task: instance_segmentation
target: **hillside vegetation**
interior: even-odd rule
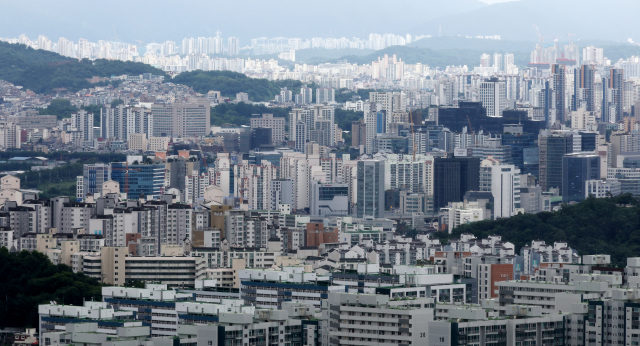
[[[298,94],[303,82],[291,80],[279,81],[270,81],[266,79],[261,79],[251,78],[243,74],[229,71],[207,71],[197,70],[182,73],[173,78],[172,82],[178,84],[186,85],[193,88],[195,92],[205,94],[211,91],[220,91],[222,96],[235,98],[236,93],[243,92],[247,93],[250,101],[254,102],[269,101],[274,99],[276,95],[280,93],[281,88],[286,87],[293,92],[294,96],[297,92]]]
[[[558,212],[544,212],[536,214],[520,214],[510,218],[491,221],[483,221],[462,225],[453,230],[451,237],[459,237],[461,233],[472,233],[478,238],[485,238],[490,235],[501,235],[503,240],[514,244],[517,252],[525,245],[529,245],[532,240],[544,240],[548,245],[558,241],[567,241],[569,246],[578,251],[579,255],[598,254],[611,254],[612,265],[625,266],[627,257],[640,256],[640,201],[629,194],[625,194],[614,198],[597,199],[592,197],[574,205],[564,205]]]
[[[242,102],[238,103],[223,103],[211,108],[211,126],[219,126],[224,124],[239,125],[250,125],[250,119],[256,115],[270,113],[277,117],[281,117],[288,118],[288,114],[291,108],[269,108],[263,105],[254,105]]]
[[[84,300],[101,300],[101,284],[95,279],[89,277],[82,273],[74,273],[70,267],[64,264],[54,265],[44,253],[23,251],[17,254],[12,254],[4,247],[0,247],[0,296],[4,297],[0,301],[0,327],[16,327],[20,328],[31,327],[38,328],[38,305],[56,301],[60,304],[73,305],[82,305]]]
[[[126,74],[131,75],[138,75],[144,73],[152,73],[158,75],[167,76],[164,72],[147,64],[100,59],[93,61],[68,58],[55,53],[42,50],[35,50],[24,45],[0,42],[0,79],[7,81],[38,93],[53,94],[57,88],[63,88],[68,91],[73,92],[96,85],[89,83],[86,79],[96,76],[103,77],[108,77]]]

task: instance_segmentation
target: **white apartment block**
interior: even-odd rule
[[[191,223],[193,211],[188,205],[182,204],[172,204],[168,206],[167,215],[167,228],[166,239],[161,239],[161,244],[175,244],[184,245],[184,243],[193,239]]]

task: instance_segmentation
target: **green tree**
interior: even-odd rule
[[[211,91],[220,91],[223,96],[234,98],[237,93],[242,92],[247,92],[250,101],[269,101],[274,99],[276,95],[280,93],[281,88],[286,87],[295,94],[298,93],[302,82],[293,80],[277,81],[271,81],[264,79],[250,78],[243,74],[229,71],[209,71],[195,70],[197,71],[184,72],[173,78],[172,82],[189,86],[199,93],[205,94]]]
[[[254,105],[241,102],[239,103],[223,103],[211,108],[211,125],[216,126],[226,124],[239,125],[250,125],[250,120],[252,116],[270,113],[277,117],[287,117],[290,110],[290,108],[269,108],[263,105]]]
[[[70,101],[66,99],[52,99],[48,107],[40,110],[39,113],[43,115],[56,115],[58,119],[67,118],[71,117],[71,114],[78,112],[78,108],[72,105]]]
[[[111,102],[111,107],[113,108],[121,104],[124,104],[124,101],[120,99],[116,99]]]
[[[31,252],[25,251],[16,254],[12,254],[3,246],[0,250],[0,295],[5,299],[0,299],[0,327],[16,327],[21,328],[38,326],[38,305],[56,301],[61,304],[82,305],[84,300],[101,300],[101,285],[97,280],[89,277],[82,273],[74,273],[70,267],[63,264],[53,265],[46,255],[35,251]]]
[[[482,221],[465,224],[455,228],[450,236],[458,238],[462,233],[472,233],[478,238],[485,238],[491,235],[500,235],[504,241],[508,241],[514,244],[517,251],[535,239],[541,239],[550,244],[561,241],[566,241],[570,247],[576,250],[579,255],[596,254],[611,254],[612,265],[625,266],[626,258],[637,256],[640,251],[640,202],[629,193],[612,198],[598,198],[590,197],[576,204],[563,206],[558,212],[544,212],[537,214],[520,214],[504,219]]]
[[[5,80],[35,92],[55,95],[65,91],[72,92],[93,86],[104,86],[113,82],[103,82],[96,84],[91,84],[88,80],[95,76],[106,77],[125,75],[139,75],[145,73],[151,73],[169,78],[163,71],[146,64],[113,60],[100,59],[93,61],[85,59],[80,61],[43,50],[35,50],[24,45],[0,42],[0,79]]]

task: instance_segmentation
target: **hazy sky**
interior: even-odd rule
[[[539,41],[533,25],[537,26],[543,36],[565,37],[570,33],[574,34],[573,39],[592,39],[625,41],[637,33],[637,15],[640,11],[640,0],[521,0],[515,1],[495,0],[323,0],[323,6],[297,0],[280,0],[276,3],[262,0],[234,0],[231,7],[228,0],[181,0],[178,6],[174,0],[105,0],[99,1],[55,0],[0,0],[0,37],[17,37],[23,33],[32,39],[44,34],[54,41],[62,36],[76,42],[80,37],[92,41],[118,39],[125,42],[141,44],[171,40],[180,43],[184,37],[213,37],[219,29],[223,38],[239,37],[241,46],[249,45],[252,39],[262,37],[296,37],[304,39],[315,37],[352,37],[367,38],[370,33],[385,33],[441,36],[488,36],[499,35],[504,40]]]

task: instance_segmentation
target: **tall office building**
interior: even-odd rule
[[[204,136],[210,133],[210,102],[204,98],[192,98],[185,102],[166,104],[153,104],[151,109],[153,118],[153,137],[185,137]]]
[[[564,124],[566,120],[566,110],[565,97],[566,83],[565,66],[558,64],[552,64],[553,86],[553,92],[555,115],[555,121]]]
[[[547,191],[551,188],[558,188],[561,192],[563,187],[562,170],[563,155],[574,152],[574,140],[572,133],[552,132],[548,130],[540,132],[538,137],[539,153],[539,177],[540,185],[543,191]],[[580,149],[575,150],[579,151]]]
[[[486,159],[481,162],[480,173],[480,191],[491,192],[493,196],[493,212],[494,218],[507,218],[516,214],[516,209],[520,208],[520,171],[515,165],[503,164],[494,159]]]
[[[447,206],[449,202],[462,202],[466,191],[479,191],[480,162],[479,158],[466,157],[440,158],[436,157],[434,160],[433,173],[433,186],[434,210],[438,210],[443,207]]]
[[[575,153],[565,155],[562,160],[562,203],[579,202],[585,198],[586,184],[587,180],[598,180],[601,178],[600,173],[600,156],[594,153]]]
[[[357,162],[357,193],[356,216],[359,218],[369,217],[378,218],[383,218],[385,209],[384,197],[385,193],[385,162],[381,160],[363,160]]]
[[[612,108],[615,109],[615,123],[623,120],[624,90],[624,74],[622,69],[611,69],[609,79],[609,88],[611,91],[611,98]]]
[[[574,95],[572,99],[572,110],[575,111],[581,108],[591,112],[595,111],[595,65],[590,64],[586,64],[574,70]]]
[[[480,83],[480,100],[486,111],[487,116],[492,117],[502,117],[503,110],[507,108],[506,97],[506,86],[504,82],[501,82],[496,79],[494,79]]]

